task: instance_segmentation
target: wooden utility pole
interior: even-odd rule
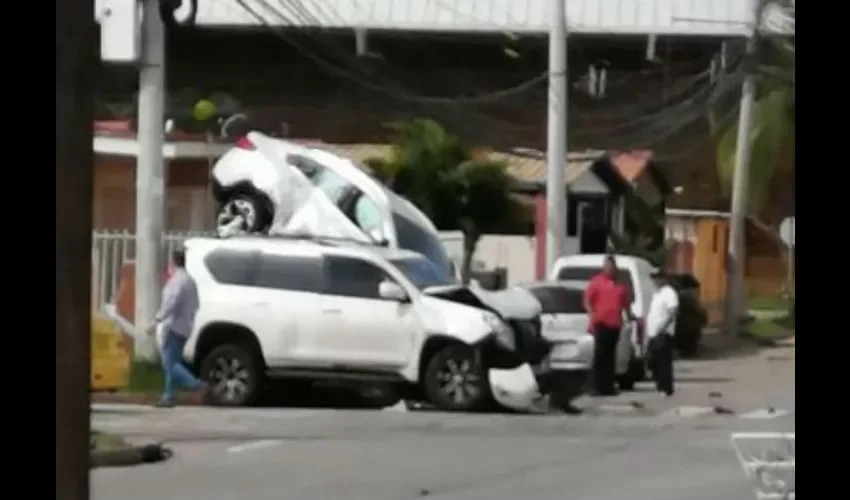
[[[93,0],[56,1],[56,262],[56,500],[87,500],[89,496],[89,470],[90,406],[89,402],[92,203],[93,179],[93,84],[99,56]]]

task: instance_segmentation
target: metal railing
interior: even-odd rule
[[[125,263],[132,262],[135,257],[135,233],[128,231],[111,231],[97,230],[93,232],[92,245],[92,275],[93,299],[96,310],[100,310],[104,305],[114,299],[120,283],[121,271]],[[212,236],[212,232],[170,232],[163,235],[162,263],[166,262],[165,257],[181,245],[185,238],[199,236]]]

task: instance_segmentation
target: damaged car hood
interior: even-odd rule
[[[458,284],[430,287],[422,291],[429,296],[493,311],[506,319],[534,319],[542,313],[541,305],[531,293],[524,289],[516,287],[495,291],[487,290],[477,287]]]

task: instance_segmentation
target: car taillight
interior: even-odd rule
[[[240,149],[248,150],[252,151],[256,149],[256,146],[246,137],[242,137],[236,141],[235,146]]]

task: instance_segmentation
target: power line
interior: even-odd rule
[[[470,97],[433,97],[414,94],[398,84],[373,74],[363,75],[364,60],[317,37],[313,37],[340,61],[335,63],[308,48],[284,31],[269,25],[262,14],[244,0],[237,0],[243,8],[280,38],[317,64],[321,69],[334,76],[352,81],[366,89],[417,106],[428,106],[428,113],[443,114],[440,118],[481,134],[481,126],[486,127],[486,133],[493,137],[499,136],[503,140],[515,140],[516,125],[472,109],[471,105],[492,104],[506,105],[513,98],[519,98],[538,87],[548,75],[542,73],[533,79],[513,87]],[[621,109],[616,112],[598,113],[579,111],[583,121],[612,121],[617,123],[609,126],[581,127],[578,136],[608,135],[617,137],[619,143],[650,145],[673,135],[686,126],[705,117],[707,104],[719,101],[732,85],[723,84],[736,74],[720,75],[716,82],[705,85],[710,71],[704,71],[681,80],[681,93],[677,90],[672,97],[680,103],[663,107],[662,103],[648,106],[640,102],[632,108]],[[255,0],[261,7],[282,21],[297,21],[303,24],[317,26],[322,24],[304,7],[303,2],[279,0],[280,7],[271,6],[266,0]],[[533,100],[519,105],[536,104]],[[699,88],[693,88],[699,82],[704,84]],[[654,106],[662,109],[649,111]],[[319,7],[308,0],[309,5]]]

